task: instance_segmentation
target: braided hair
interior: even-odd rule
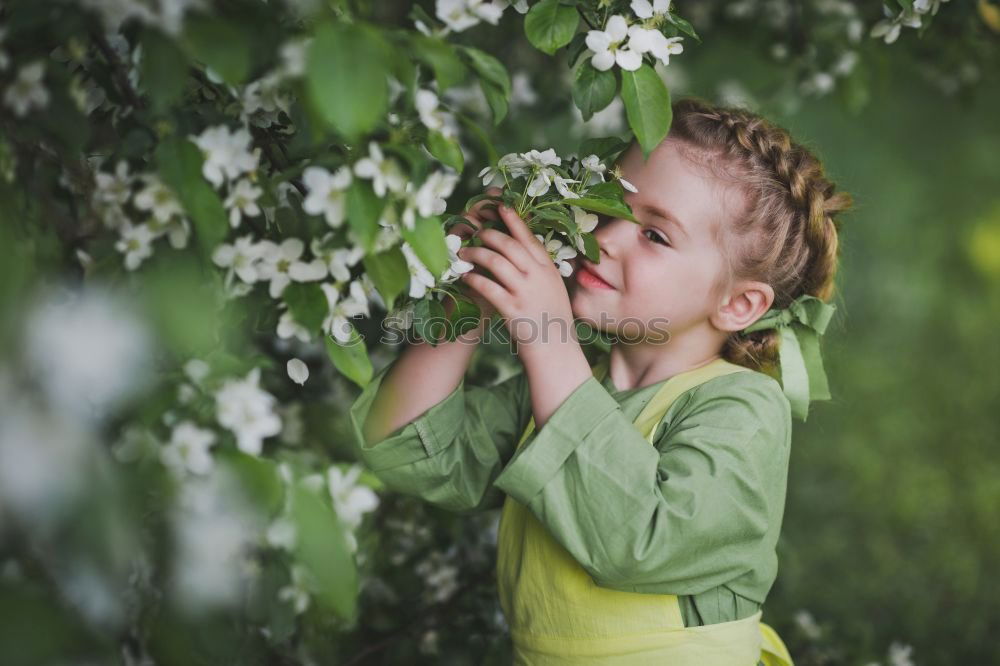
[[[700,98],[691,96],[675,100],[669,140],[676,140],[681,151],[742,191],[745,205],[728,223],[712,230],[725,258],[726,269],[711,293],[722,297],[736,280],[750,279],[768,283],[775,292],[772,308],[783,308],[805,293],[827,302],[832,298],[839,255],[839,222],[833,216],[852,207],[853,199],[847,192],[835,192],[836,186],[825,176],[822,164],[809,149],[792,141],[788,132],[745,108],[713,105]],[[728,361],[776,376],[780,335],[774,328],[745,334],[736,331],[728,337],[721,354]]]

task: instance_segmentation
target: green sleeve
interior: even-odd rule
[[[741,372],[712,379],[687,392],[673,404],[652,446],[623,414],[619,405],[596,379],[588,378],[557,409],[539,432],[520,447],[494,484],[528,507],[599,585],[625,591],[694,596],[724,586],[761,604],[776,574],[775,547],[782,517],[791,431],[790,406],[777,381],[760,373]]]
[[[365,442],[362,428],[384,377],[395,361],[378,371],[349,409],[352,444],[358,456],[387,487],[403,494],[419,497],[432,504],[456,512],[480,511],[500,507],[504,498],[503,492],[492,487],[492,482],[510,456],[520,435],[530,418],[530,399],[524,374],[520,373],[492,387],[466,386],[464,378],[453,392],[412,421],[375,443]]]

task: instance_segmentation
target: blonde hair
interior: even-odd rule
[[[811,294],[826,302],[833,298],[839,254],[838,234],[840,223],[833,216],[850,208],[854,201],[847,192],[835,192],[836,186],[825,175],[823,165],[809,149],[792,141],[788,131],[743,108],[713,105],[700,98],[691,96],[674,101],[672,126],[666,140],[675,140],[694,151],[684,151],[689,158],[700,156],[715,174],[736,185],[744,196],[745,206],[714,231],[728,266],[712,293],[721,296],[737,280],[749,279],[769,283],[775,295],[771,308],[784,308],[800,295]],[[731,333],[721,352],[725,360],[776,376],[780,336],[777,330],[771,329],[744,334]]]

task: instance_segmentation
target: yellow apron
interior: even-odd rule
[[[508,495],[503,506],[498,533],[497,585],[500,603],[510,628],[515,665],[535,666],[600,665],[615,666],[757,666],[759,659],[767,666],[792,666],[792,658],[773,628],[760,622],[761,610],[746,619],[685,628],[676,595],[625,592],[597,586],[569,552],[551,536],[543,524],[522,504]],[[665,382],[637,417],[634,424],[652,445],[652,436],[671,403],[685,391],[713,377],[749,369],[719,358],[701,367],[676,375]],[[606,354],[594,367],[594,376],[602,381],[610,359]],[[518,449],[535,427],[532,418],[518,443]]]

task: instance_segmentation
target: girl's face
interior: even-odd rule
[[[638,145],[631,146],[621,161],[622,176],[637,188],[638,193],[625,192],[625,198],[639,223],[602,216],[594,232],[600,246],[600,262],[595,264],[581,254],[574,260],[576,269],[570,280],[570,296],[574,315],[600,330],[616,333],[624,338],[666,342],[666,333],[673,338],[705,322],[720,305],[711,292],[724,267],[722,252],[713,237],[713,228],[726,223],[728,216],[741,203],[736,192],[720,183],[679,152],[675,140],[661,142],[645,163]],[[608,283],[602,285],[587,276],[589,267]]]

